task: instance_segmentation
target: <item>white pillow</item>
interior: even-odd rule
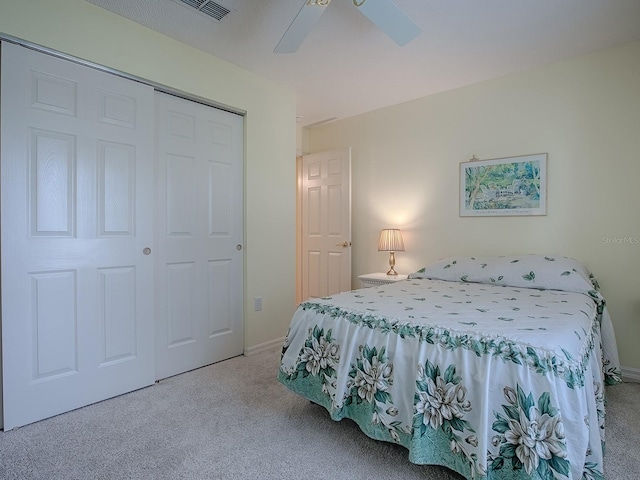
[[[409,275],[409,278],[425,278],[452,281],[483,283],[506,286],[558,290],[585,293],[598,289],[597,281],[583,263],[571,258],[559,256],[559,257],[530,254],[528,255],[472,257],[447,257],[417,271]]]

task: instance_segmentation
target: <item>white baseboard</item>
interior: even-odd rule
[[[265,351],[270,350],[276,347],[282,347],[283,344],[286,337],[282,337],[250,347],[244,349],[244,355],[249,356],[257,354]]]
[[[640,383],[640,369],[621,366],[621,370],[623,381],[628,382]]]

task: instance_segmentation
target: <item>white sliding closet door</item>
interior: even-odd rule
[[[156,378],[160,379],[235,356],[243,352],[243,120],[241,116],[162,93],[156,93],[156,181],[158,209],[156,235]]]
[[[151,87],[11,44],[2,43],[1,192],[2,337],[5,429],[10,429],[151,384],[154,380],[154,354],[153,255],[144,255],[144,248],[153,248],[153,157],[154,93]]]

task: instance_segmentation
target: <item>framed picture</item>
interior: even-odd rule
[[[503,216],[546,215],[546,179],[547,153],[514,157],[464,162],[460,164],[460,216]]]

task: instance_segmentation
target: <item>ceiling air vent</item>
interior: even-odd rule
[[[215,20],[220,21],[228,15],[231,11],[231,10],[220,4],[211,0],[175,0],[187,5],[208,16],[215,19]]]

